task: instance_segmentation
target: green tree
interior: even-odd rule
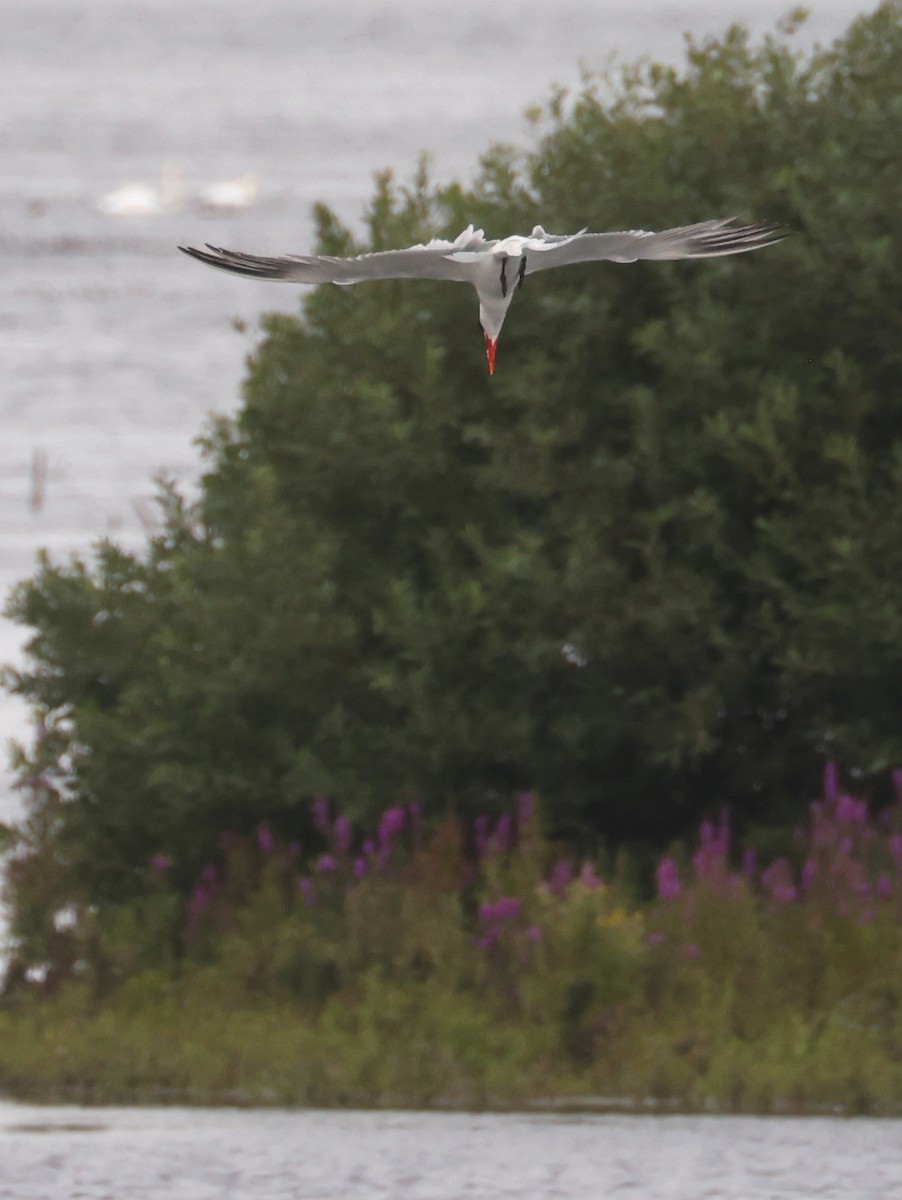
[[[473,187],[432,188],[422,173],[406,190],[380,179],[361,248],[326,209],[318,210],[320,249],[334,253],[402,244],[475,221],[489,230],[662,227],[720,215],[784,221],[794,236],[764,253],[709,262],[577,267],[528,280],[505,329],[495,378],[486,375],[470,290],[416,282],[318,290],[305,298],[301,319],[271,315],[250,366],[241,413],[209,430],[202,495],[195,510],[165,491],[166,530],[141,557],[103,543],[91,565],[44,565],[13,597],[10,612],[35,631],[29,666],[11,681],[41,712],[48,734],[29,752],[27,768],[64,791],[59,839],[94,898],[127,896],[151,852],[173,853],[187,882],[225,829],[247,830],[263,819],[303,837],[311,795],[324,791],[361,816],[408,792],[435,811],[501,807],[519,787],[538,786],[556,834],[659,841],[686,830],[701,812],[728,803],[750,820],[797,814],[826,751],[871,776],[902,760],[902,537],[902,332],[897,301],[902,265],[897,203],[902,187],[902,6],[893,1],[855,23],[836,46],[805,59],[792,50],[788,32],[754,46],[741,28],[689,48],[685,69],[643,65],[587,80],[578,96],[555,95],[540,116],[533,152],[490,151]]]

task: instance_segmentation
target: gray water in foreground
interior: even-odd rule
[[[0,1200],[143,1200],[162,1196],[170,1200],[429,1200],[505,1200],[603,1200],[624,1196],[640,1200],[842,1200],[887,1200],[902,1196],[902,1124],[871,1119],[438,1114],[434,1113],[40,1107],[0,1103]]]

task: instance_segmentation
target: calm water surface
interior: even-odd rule
[[[578,85],[580,63],[599,68],[612,55],[680,60],[684,30],[703,36],[739,18],[760,35],[791,7],[790,0],[357,0],[78,0],[1,0],[0,56],[0,594],[32,570],[36,547],[47,546],[58,559],[109,532],[128,545],[139,546],[152,519],[153,474],[162,468],[190,487],[199,469],[194,440],[208,411],[233,411],[261,310],[296,310],[297,291],[216,275],[177,255],[177,242],[210,242],[263,252],[304,251],[310,245],[312,201],[325,200],[358,226],[375,171],[390,165],[408,177],[421,150],[431,153],[437,178],[468,177],[491,141],[531,142],[522,110],[548,96],[551,84]],[[179,180],[181,196],[159,214],[111,217],[98,210],[101,197],[131,181],[157,185],[164,171]],[[812,0],[813,19],[797,38],[800,46],[840,34],[854,15],[875,5],[864,0]],[[198,199],[206,186],[249,172],[260,181],[259,200],[241,212],[204,211]],[[6,738],[26,731],[24,708],[0,694],[0,819],[16,811],[1,753]],[[21,634],[0,619],[0,662],[17,656]],[[33,512],[30,502],[34,456],[47,467],[42,504]],[[235,316],[247,323],[248,334],[234,331]]]
[[[534,1116],[231,1110],[35,1108],[0,1104],[0,1200],[226,1200],[584,1200],[803,1200],[891,1200],[902,1195],[902,1128],[897,1122],[864,1120],[597,1116]]]

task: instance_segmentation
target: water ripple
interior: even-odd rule
[[[604,1200],[803,1200],[875,1200],[902,1195],[902,1163],[899,1122],[874,1120],[702,1117],[481,1115],[245,1110],[113,1109],[43,1108],[0,1104],[0,1200],[151,1200],[284,1200]]]

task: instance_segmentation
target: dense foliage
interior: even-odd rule
[[[615,1097],[718,1110],[902,1112],[902,772],[895,776],[897,803],[878,814],[842,789],[830,763],[823,794],[798,830],[791,855],[770,859],[734,849],[726,815],[702,825],[694,854],[662,857],[657,866],[657,897],[637,905],[626,858],[606,866],[555,852],[543,838],[532,795],[522,794],[514,812],[478,816],[469,830],[452,818],[430,828],[415,805],[391,805],[369,832],[317,800],[311,818],[325,849],[313,858],[263,824],[251,836],[222,835],[218,855],[199,870],[185,904],[170,855],[153,854],[132,902],[99,910],[72,904],[56,913],[44,965],[16,963],[0,1018],[0,1089],[32,1098],[375,1105],[507,1106],[551,1098]]]
[[[472,187],[378,186],[366,246],[398,245],[475,222],[491,232],[660,227],[721,215],[784,222],[793,236],[762,253],[701,263],[573,268],[528,279],[503,332],[495,378],[487,377],[472,292],[445,284],[402,283],[318,290],[305,299],[303,318],[270,317],[249,368],[241,414],[209,431],[203,492],[196,509],[165,492],[166,530],[139,556],[104,543],[91,564],[44,565],[12,598],[12,615],[34,629],[29,666],[11,682],[39,710],[44,731],[22,762],[35,794],[31,848],[69,869],[93,903],[129,897],[153,853],[169,855],[184,893],[226,829],[245,835],[265,820],[285,839],[311,836],[309,799],[327,793],[357,819],[416,797],[426,813],[500,811],[520,788],[537,787],[556,836],[662,842],[725,803],[744,821],[775,821],[797,813],[827,751],[867,778],[902,763],[902,330],[898,306],[902,253],[897,213],[902,186],[902,5],[884,4],[831,49],[800,58],[786,33],[754,47],[740,28],[690,49],[682,71],[646,64],[553,98],[539,118],[537,147],[526,155],[492,150]],[[321,249],[342,252],[359,248],[326,210],[319,212]]]

